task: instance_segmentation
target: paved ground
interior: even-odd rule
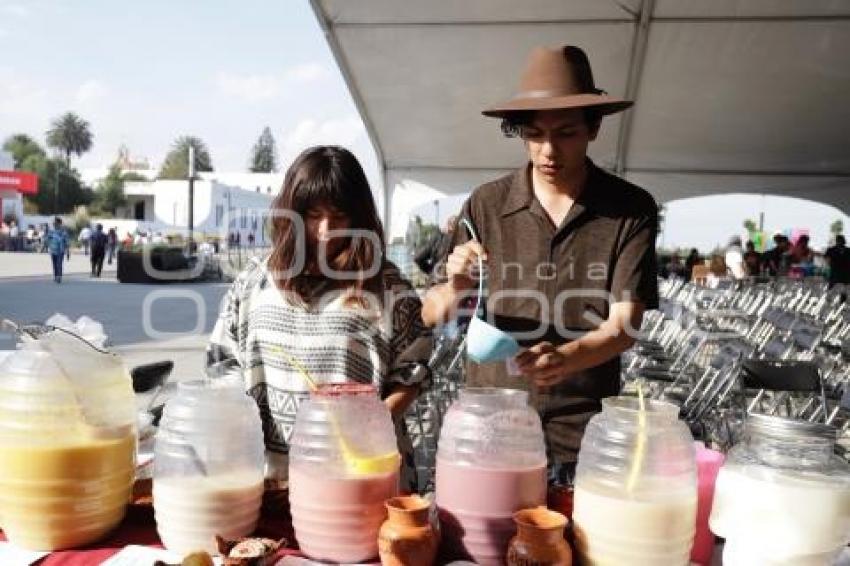
[[[52,276],[51,260],[47,253],[22,253],[0,252],[0,278],[15,277]],[[87,274],[91,272],[90,257],[76,250],[71,253],[71,259],[65,261],[63,271],[68,274]],[[114,274],[116,267],[114,260],[110,266],[104,261],[103,276],[110,272]]]
[[[115,350],[124,356],[128,366],[166,359],[175,360],[175,379],[202,376],[205,343],[218,315],[219,303],[227,288],[224,283],[202,283],[154,285],[117,283],[114,270],[104,271],[101,279],[89,278],[88,257],[74,253],[62,285],[54,283],[48,257],[44,254],[0,253],[0,317],[25,322],[42,322],[58,311],[74,319],[85,314],[104,324]],[[0,351],[14,348],[12,337],[8,334],[0,334]]]

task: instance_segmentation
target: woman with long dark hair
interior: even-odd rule
[[[430,335],[421,321],[421,302],[412,287],[386,258],[383,231],[366,176],[352,153],[337,146],[319,146],[304,151],[287,170],[282,190],[271,206],[273,248],[268,258],[254,260],[237,277],[225,298],[207,352],[207,363],[218,371],[237,371],[242,375],[248,392],[257,400],[262,415],[269,466],[267,475],[281,480],[286,477],[288,445],[299,403],[309,396],[308,384],[292,361],[297,360],[318,382],[337,383],[352,381],[375,384],[393,416],[403,458],[402,487],[408,489],[416,487],[412,451],[403,423],[403,414],[429,376],[427,362],[431,347]]]

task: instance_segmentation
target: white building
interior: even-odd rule
[[[147,158],[141,157],[132,157],[127,146],[122,144],[119,148],[117,157],[115,162],[121,169],[122,173],[132,173],[141,177],[147,180],[155,180],[158,174],[157,169],[153,168]],[[79,170],[81,180],[85,186],[96,188],[99,183],[108,176],[111,167],[100,167],[98,168],[88,168]]]
[[[272,191],[258,190],[252,184],[247,187],[224,183],[209,177],[226,175],[205,173],[202,179],[194,181],[194,232],[206,238],[215,237],[227,242],[229,235],[239,234],[240,241],[244,246],[249,240],[249,235],[253,233],[256,245],[267,245],[269,236],[264,227],[271,203],[277,191],[272,185]],[[150,181],[127,182],[124,187],[127,204],[117,211],[116,219],[135,221],[135,229],[146,232],[184,233],[188,224],[189,183],[185,180],[156,180]],[[132,231],[126,222],[121,222],[120,233]],[[109,220],[104,220],[104,226],[109,225]]]

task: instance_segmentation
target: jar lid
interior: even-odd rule
[[[324,398],[331,398],[357,396],[362,395],[377,396],[377,388],[372,384],[353,382],[348,382],[344,383],[322,383],[311,393],[313,397]]]
[[[835,441],[837,437],[837,430],[834,426],[783,417],[755,414],[750,414],[747,419],[746,424],[747,430],[759,434],[782,437],[791,440],[800,440],[816,438]]]

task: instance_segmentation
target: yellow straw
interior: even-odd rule
[[[335,415],[331,412],[329,416],[329,421],[339,441],[343,457],[349,470],[359,475],[388,472],[397,467],[399,457],[396,452],[374,457],[365,457],[357,455],[350,446],[341,432]],[[300,361],[278,346],[273,346],[274,350],[284,356],[306,382],[311,391],[316,391],[319,385],[306,368]]]
[[[285,357],[290,364],[292,365],[305,381],[311,391],[315,391],[318,389],[318,385],[304,365],[294,357],[289,354],[280,347],[275,345],[274,349]]]
[[[642,384],[642,380],[637,380],[637,386],[639,410],[638,417],[638,429],[635,448],[633,456],[632,463],[627,482],[627,491],[630,495],[633,493],[642,465],[645,454],[646,436],[646,409]]]

